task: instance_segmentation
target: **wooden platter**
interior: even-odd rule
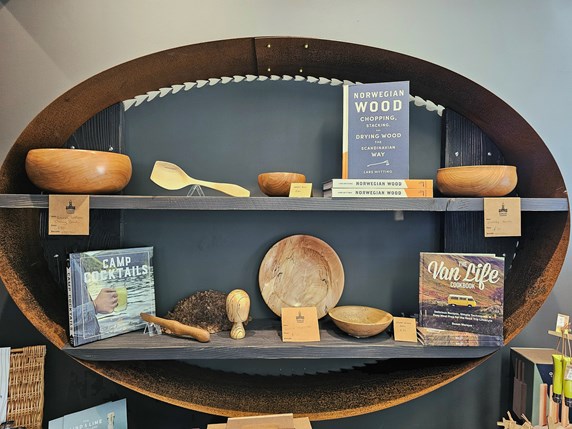
[[[307,235],[293,235],[279,241],[268,251],[263,260],[259,272],[259,285],[262,296],[265,302],[276,315],[280,316],[282,307],[317,307],[318,318],[324,317],[330,309],[336,306],[342,294],[344,285],[344,271],[341,261],[335,251],[325,242],[313,236]]]

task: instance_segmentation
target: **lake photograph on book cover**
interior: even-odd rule
[[[126,332],[140,328],[142,324],[139,314],[142,312],[149,312],[150,304],[154,302],[154,284],[152,274],[154,269],[150,268],[151,277],[142,278],[136,277],[119,280],[113,282],[107,281],[105,285],[93,285],[89,287],[90,296],[96,297],[103,286],[104,287],[115,288],[118,293],[118,306],[112,313],[106,314],[98,314],[97,317],[100,327],[100,331],[103,337],[106,333],[117,332]],[[123,305],[121,291],[126,291],[125,301],[125,305]]]

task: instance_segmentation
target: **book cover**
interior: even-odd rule
[[[326,190],[334,188],[350,188],[375,189],[379,188],[384,189],[433,189],[433,179],[349,179],[344,179],[336,178],[323,183],[322,189]]]
[[[469,332],[453,331],[436,329],[432,328],[418,327],[417,330],[417,336],[421,344],[433,346],[468,346],[491,347],[498,347],[502,346],[504,342],[502,338],[494,335],[483,335]]]
[[[327,190],[323,191],[323,197],[336,198],[429,198],[433,197],[433,189],[423,189],[385,188],[332,188]]]
[[[108,402],[101,405],[70,414],[64,416],[49,422],[48,429],[128,429],[127,420],[126,399],[116,401]]]
[[[153,268],[153,247],[148,247],[94,251],[70,254],[67,272],[70,340],[71,345],[76,346],[143,328],[146,324],[140,317],[141,312],[155,314],[155,298]]]
[[[342,178],[361,179],[385,179],[389,178],[404,179],[409,178],[409,81],[343,85],[343,123]]]
[[[420,311],[419,326],[423,327],[466,332],[503,338],[504,263],[504,258],[485,254],[421,253],[420,257],[419,294]]]

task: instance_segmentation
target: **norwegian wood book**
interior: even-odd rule
[[[356,188],[333,188],[323,191],[323,197],[336,198],[429,198],[433,197],[433,189],[421,189],[385,188],[387,189],[379,188],[370,189]]]
[[[69,254],[67,273],[70,341],[71,346],[76,346],[132,331],[144,328],[145,323],[140,317],[141,312],[155,314],[155,297],[153,267],[153,247],[148,247],[93,251]]]
[[[328,181],[324,182],[322,188],[323,190],[348,188],[363,189],[433,189],[433,179],[383,179],[346,179],[336,178]]]
[[[342,179],[407,179],[409,175],[409,81],[343,85],[343,137],[342,160]]]
[[[423,328],[432,328],[450,331],[458,331],[490,336],[503,340],[504,264],[504,258],[486,254],[424,253],[420,253],[419,302],[420,309],[419,326]]]

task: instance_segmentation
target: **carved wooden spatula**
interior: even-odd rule
[[[192,185],[197,185],[217,190],[232,196],[239,197],[250,197],[250,191],[236,184],[220,183],[205,181],[196,179],[189,176],[177,165],[169,162],[161,161],[156,161],[151,174],[150,179],[159,186],[169,190],[177,190]]]
[[[165,319],[145,313],[140,313],[140,317],[145,321],[149,323],[153,323],[162,327],[166,333],[175,335],[188,336],[195,338],[199,342],[210,342],[210,333],[204,329],[183,324],[174,320]]]

